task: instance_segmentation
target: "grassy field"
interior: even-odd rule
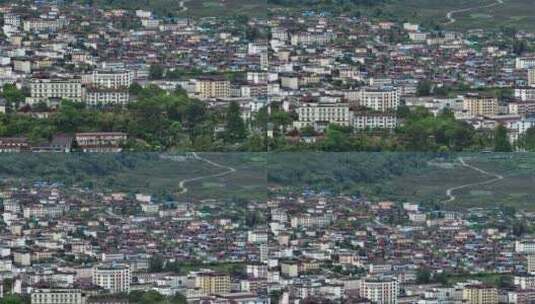
[[[236,173],[230,174],[223,176],[204,179],[200,182],[191,183],[187,186],[190,190],[186,195],[186,197],[193,195],[195,199],[197,193],[202,194],[202,198],[217,199],[222,197],[233,198],[241,198],[257,200],[265,200],[267,197],[267,181],[265,172],[266,164],[266,155],[262,153],[198,153],[203,157],[216,162],[236,169]],[[220,169],[218,171],[225,171]]]
[[[512,153],[508,154],[483,154],[439,155],[419,153],[317,153],[315,154],[275,154],[268,157],[269,162],[268,180],[271,186],[278,188],[282,187],[283,191],[307,188],[352,194],[361,193],[373,200],[382,200],[387,199],[437,205],[447,209],[456,209],[460,208],[510,206],[524,210],[535,211],[535,187],[535,154]],[[453,192],[455,199],[450,201],[446,193],[447,189],[468,184],[468,186]],[[478,184],[495,178],[492,174],[503,175],[503,179],[490,184]],[[472,168],[465,166],[459,161],[459,157],[463,158],[467,164],[489,172],[484,174]]]
[[[533,31],[535,23],[535,15],[533,14],[534,4],[532,0],[504,0],[504,4],[491,7],[479,9],[468,12],[460,13],[455,15],[457,22],[450,27],[456,29],[479,28],[493,28],[506,26],[524,30]]]
[[[32,154],[0,154],[0,178],[4,181],[37,181],[60,182],[68,186],[75,185],[92,188],[102,191],[142,192],[164,197],[170,197],[195,200],[212,199],[248,198],[253,199],[265,197],[266,187],[263,160],[262,155],[225,153],[221,155],[211,153],[198,155],[222,164],[235,166],[236,172],[226,176],[209,178],[187,184],[188,191],[184,194],[180,194],[179,182],[184,179],[195,177],[217,174],[226,170],[201,160],[181,157],[165,158],[155,153],[105,154]]]
[[[395,19],[399,21],[408,21],[422,23],[428,25],[440,25],[450,29],[463,30],[477,28],[499,28],[503,26],[514,26],[515,28],[532,31],[535,25],[535,18],[532,0],[503,0],[505,3],[488,8],[481,8],[455,14],[456,22],[449,25],[446,16],[449,11],[466,8],[472,8],[496,3],[497,0],[390,0],[380,4],[369,6],[344,4],[342,11],[346,13],[358,11],[365,15],[374,16],[380,11],[379,18]],[[264,17],[270,12],[288,11],[297,12],[310,10],[323,11],[339,11],[342,6],[338,2],[318,1],[316,5],[302,4],[309,3],[298,0],[292,2],[288,1],[288,5],[279,5],[269,4],[267,0],[145,0],[95,0],[95,4],[104,7],[135,9],[149,9],[161,16],[175,15],[189,17],[219,17],[232,16],[241,14],[246,15]]]
[[[179,15],[199,17],[215,17],[239,15],[239,14],[246,15],[262,16],[267,14],[268,8],[266,0],[187,0],[183,3],[188,10],[181,11]]]
[[[474,154],[448,155],[424,153],[303,153],[199,153],[200,158],[193,158],[182,155],[167,157],[153,153],[109,154],[0,154],[0,179],[5,182],[30,182],[37,181],[60,182],[67,186],[76,185],[103,191],[144,192],[164,198],[198,201],[209,199],[220,201],[232,199],[266,200],[270,188],[282,192],[308,189],[356,195],[362,194],[373,200],[391,199],[402,202],[407,201],[440,206],[447,209],[508,206],[535,212],[535,154],[510,153],[506,154]],[[456,199],[448,201],[446,189],[466,185],[466,187],[452,192]],[[478,184],[494,178],[495,173],[504,177],[491,184]],[[185,184],[186,192],[179,185],[181,180],[196,178]],[[463,166],[460,157],[466,162]]]

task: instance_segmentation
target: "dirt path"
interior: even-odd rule
[[[183,194],[188,192],[188,188],[185,186],[189,183],[196,181],[198,181],[209,178],[220,177],[230,174],[231,174],[237,171],[235,168],[228,166],[223,165],[207,159],[199,156],[197,153],[193,152],[192,154],[194,159],[205,162],[215,167],[225,169],[225,171],[219,173],[191,178],[188,178],[183,180],[179,182],[179,186],[181,190],[181,191],[178,193]]]
[[[505,178],[501,175],[489,172],[480,168],[474,166],[466,163],[462,157],[460,156],[459,161],[464,167],[469,168],[478,172],[485,175],[492,177],[491,179],[482,182],[472,183],[462,185],[450,188],[446,190],[446,195],[448,199],[442,202],[450,202],[454,201],[457,197],[452,193],[459,190],[475,186],[479,186],[494,183]]]
[[[185,7],[185,3],[191,0],[182,0],[180,1],[179,2],[179,7],[181,8],[181,12],[185,12],[189,9],[188,8],[186,5]]]
[[[489,8],[500,5],[504,3],[504,0],[497,0],[496,2],[488,5],[466,8],[453,10],[448,12],[445,17],[449,20],[445,24],[449,25],[454,23],[457,21],[454,17],[455,14],[467,12],[480,9]]]

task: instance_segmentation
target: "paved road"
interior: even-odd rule
[[[448,12],[446,16],[447,20],[449,21],[445,24],[452,24],[456,22],[456,20],[453,16],[456,14],[475,10],[487,8],[490,8],[504,3],[504,0],[497,0],[496,2],[488,5],[479,6],[460,9],[456,9]]]
[[[209,178],[220,177],[236,172],[236,169],[232,167],[223,165],[210,160],[199,156],[197,153],[193,152],[192,154],[194,159],[205,162],[213,166],[220,168],[225,169],[225,171],[218,173],[204,176],[200,176],[192,178],[188,178],[183,180],[179,182],[179,186],[181,190],[180,193],[181,194],[188,192],[188,188],[185,186],[189,183]]]
[[[501,175],[489,172],[480,168],[471,165],[466,163],[461,156],[458,161],[465,167],[469,168],[478,172],[485,175],[492,177],[493,178],[482,182],[466,184],[450,188],[446,190],[446,196],[449,198],[443,202],[450,202],[455,201],[456,197],[453,193],[456,191],[466,188],[475,186],[479,186],[494,183],[505,178]]]

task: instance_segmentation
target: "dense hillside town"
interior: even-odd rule
[[[310,191],[284,195],[275,191],[268,201],[248,201],[245,208],[238,207],[244,202],[210,200],[196,201],[170,200],[144,193],[100,192],[78,187],[67,187],[58,183],[37,182],[31,184],[5,185],[0,192],[3,206],[0,247],[0,262],[3,294],[13,299],[28,299],[32,303],[444,303],[531,303],[535,295],[535,241],[526,235],[532,229],[533,213],[516,212],[514,208],[474,208],[467,212],[434,209],[410,202],[371,201],[365,197],[340,196]]]
[[[257,151],[293,149],[339,151],[375,150],[429,151],[492,150],[500,151],[532,150],[534,136],[532,115],[535,108],[535,56],[532,33],[513,29],[453,31],[437,24],[431,28],[408,22],[395,22],[375,17],[336,15],[311,11],[249,16],[188,18],[157,15],[148,10],[124,10],[71,3],[60,5],[37,2],[33,4],[6,4],[2,6],[4,38],[1,43],[0,76],[2,87],[0,130],[2,150],[15,151],[72,150],[85,152],[76,138],[94,136],[91,140],[104,150]],[[104,137],[116,137],[109,143]]]
[[[0,153],[0,195],[0,304],[139,304],[308,304],[312,303],[437,304],[535,304],[535,243],[532,204],[533,161],[525,154],[524,162],[513,169],[510,156],[490,152],[535,152],[535,33],[509,26],[462,30],[454,26],[461,12],[472,12],[476,7],[454,9],[435,22],[417,22],[383,13],[369,1],[324,1],[339,10],[295,9],[290,0],[271,0],[261,4],[275,6],[264,13],[248,14],[224,12],[206,17],[187,13],[200,4],[193,0],[173,1],[167,14],[165,7],[152,8],[147,1],[20,1],[0,1]],[[313,158],[307,151],[433,152],[426,155],[402,153],[390,158],[345,155],[334,167],[325,159]],[[256,166],[219,154],[198,155],[202,152],[262,152],[255,156],[244,153]],[[494,167],[481,167],[476,158],[452,152],[491,154]],[[506,4],[500,0],[477,7],[492,9]],[[410,198],[396,195],[408,186]],[[277,152],[292,152],[298,157],[286,158]],[[434,199],[416,199],[424,191]],[[212,197],[201,199],[204,190]],[[362,4],[367,10],[354,12]],[[142,162],[129,157],[137,154]],[[376,1],[385,5],[394,1]]]

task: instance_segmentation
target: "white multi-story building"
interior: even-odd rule
[[[535,88],[527,87],[524,87],[520,88],[515,88],[514,93],[514,97],[521,100],[522,101],[531,101],[535,100]]]
[[[86,104],[94,106],[99,105],[126,105],[129,101],[129,92],[126,90],[106,90],[92,89],[92,88],[87,90],[85,95],[84,100]]]
[[[518,69],[529,69],[535,67],[535,57],[517,57],[515,63],[515,68]]]
[[[331,214],[320,215],[316,215],[304,214],[305,215],[300,215],[292,217],[290,221],[292,227],[296,228],[297,227],[302,227],[306,228],[311,227],[323,227],[328,225],[333,222],[334,218]]]
[[[506,125],[510,133],[510,138],[512,142],[516,141],[520,135],[524,134],[528,129],[534,127],[535,125],[535,118],[522,118],[522,119],[509,122]]]
[[[23,27],[24,31],[28,32],[51,31],[56,31],[64,27],[67,23],[67,18],[61,17],[56,19],[30,19],[23,22]]]
[[[535,87],[535,68],[530,68],[528,71],[528,85],[531,87]]]
[[[323,45],[331,41],[336,38],[336,34],[332,32],[301,32],[295,33],[290,35],[290,40],[292,45]]]
[[[34,304],[85,304],[85,297],[80,289],[34,289],[31,293],[31,303]]]
[[[352,125],[355,130],[372,129],[393,129],[397,127],[398,123],[397,116],[393,113],[386,113],[378,112],[380,113],[368,112],[356,112],[353,117],[353,123]]]
[[[527,255],[527,272],[531,273],[535,273],[535,254],[531,254]]]
[[[129,266],[125,264],[112,264],[110,265],[103,265],[94,267],[92,271],[92,283],[105,289],[113,293],[119,293],[124,292],[128,293],[130,289],[131,279],[131,274]]]
[[[508,108],[508,113],[514,115],[527,116],[535,113],[535,101],[521,101],[519,102],[511,102],[507,104]]]
[[[78,79],[33,79],[30,84],[31,103],[43,102],[47,102],[51,99],[65,99],[77,102],[83,101],[84,90],[81,81]]]
[[[251,243],[267,243],[268,239],[268,232],[265,230],[254,230],[252,231],[248,231],[247,238],[248,242]]]
[[[515,244],[515,252],[525,254],[535,254],[535,240],[525,240],[523,241],[516,241]]]
[[[398,281],[394,278],[363,278],[360,283],[360,296],[369,300],[373,303],[382,304],[396,304],[398,301],[399,289],[399,285]]]
[[[46,205],[39,204],[30,206],[23,208],[23,214],[24,218],[33,218],[31,217],[40,218],[53,218],[58,217],[62,215],[64,211],[63,205]]]
[[[358,100],[358,104],[367,108],[377,111],[381,111],[396,110],[400,103],[400,95],[398,90],[394,87],[366,87],[368,88],[363,88],[360,92]]]
[[[305,103],[296,109],[298,116],[298,121],[293,122],[296,128],[302,128],[308,126],[314,126],[318,123],[329,124],[335,124],[345,126],[349,126],[352,122],[350,112],[349,105],[345,103]]]
[[[16,28],[20,27],[21,23],[21,19],[19,15],[11,13],[7,13],[3,15],[4,25],[8,25],[13,27]]]
[[[515,275],[514,278],[513,282],[515,286],[519,287],[521,289],[534,289],[535,287],[535,276],[530,274],[525,274],[523,275]]]
[[[134,72],[127,70],[97,70],[90,74],[85,76],[83,82],[89,85],[100,88],[115,89],[125,89],[131,86],[133,82],[134,78]]]

